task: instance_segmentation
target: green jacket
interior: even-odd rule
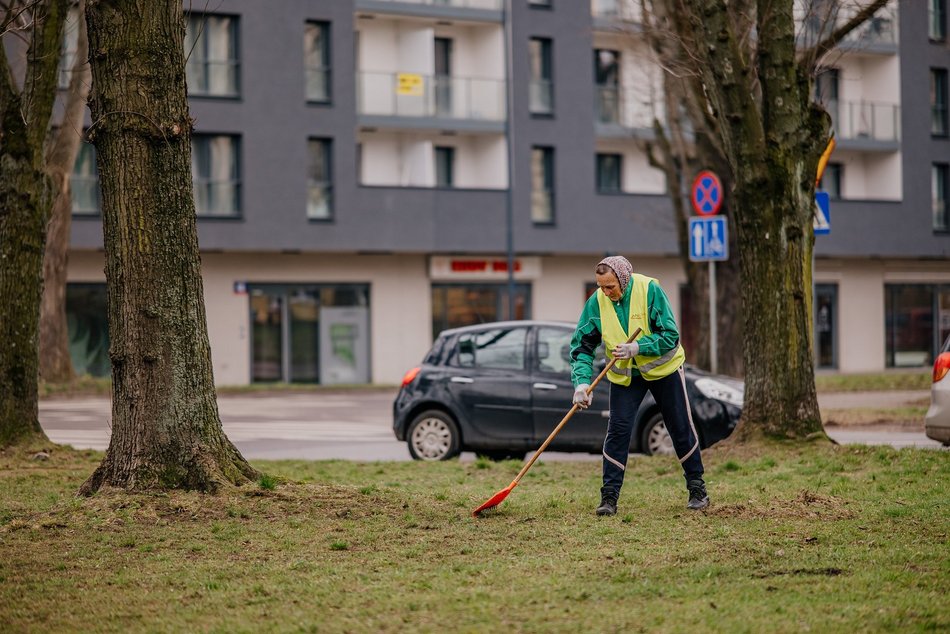
[[[593,362],[596,350],[601,343],[600,307],[595,293],[588,298],[578,322],[571,344],[572,376],[573,385],[590,384],[593,379]],[[652,335],[641,335],[637,340],[640,345],[640,354],[652,356],[661,356],[673,350],[679,343],[679,333],[668,297],[658,283],[652,281],[649,286],[647,298]],[[621,324],[628,325],[631,287],[629,283],[619,302],[612,303]],[[635,366],[632,370],[633,376],[640,375]]]

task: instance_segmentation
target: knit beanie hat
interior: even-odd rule
[[[632,265],[624,256],[610,256],[601,260],[598,264],[599,267],[602,264],[608,266],[615,274],[619,283],[621,292],[625,292],[631,277],[632,271]]]

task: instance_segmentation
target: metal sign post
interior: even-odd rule
[[[704,170],[697,175],[691,190],[691,200],[694,210],[701,216],[689,218],[689,227],[690,261],[708,261],[710,334],[710,370],[715,374],[718,370],[718,336],[716,267],[714,262],[728,260],[728,227],[725,217],[717,215],[723,201],[723,189],[720,179],[712,171]]]

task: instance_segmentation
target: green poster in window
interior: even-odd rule
[[[369,346],[368,311],[366,307],[323,307],[320,312],[320,383],[325,385],[342,384],[369,383],[368,350]]]

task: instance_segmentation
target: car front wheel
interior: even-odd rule
[[[460,444],[460,436],[457,425],[446,413],[435,410],[429,410],[422,413],[416,417],[410,425],[407,437],[407,443],[411,456],[417,460],[436,461],[449,459],[459,454]]]
[[[648,419],[642,430],[641,441],[642,451],[648,455],[674,455],[675,453],[672,440],[666,428],[661,414],[657,413]]]

